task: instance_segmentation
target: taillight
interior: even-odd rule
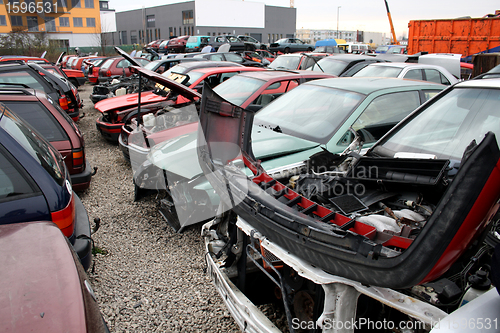
[[[98,75],[99,68],[95,68],[95,66],[92,70],[92,74],[95,76],[99,76]]]
[[[78,149],[74,149],[72,152],[73,162],[73,167],[76,168],[83,166],[84,162],[84,152],[82,148]]]
[[[110,75],[112,75],[110,70],[107,71],[105,76],[110,77],[112,76]]]
[[[64,96],[59,99],[59,103],[61,107],[63,110],[67,110],[69,109],[68,104],[68,100],[66,96]]]
[[[74,231],[74,224],[76,212],[75,211],[75,203],[73,194],[72,193],[70,203],[66,207],[59,211],[53,212],[51,214],[52,222],[54,222],[59,228],[66,237],[70,237]]]

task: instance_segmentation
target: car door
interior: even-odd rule
[[[285,79],[287,80],[282,80],[268,84],[266,88],[257,96],[254,96],[253,102],[250,104],[257,105],[263,107],[280,97],[280,96],[296,87],[300,84],[298,79],[289,80],[291,79]],[[245,108],[245,103],[241,106]]]

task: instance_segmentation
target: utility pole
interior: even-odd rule
[[[337,38],[340,38],[339,33],[339,10],[341,7],[342,6],[338,6],[337,9]]]

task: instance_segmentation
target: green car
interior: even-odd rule
[[[359,147],[360,154],[366,148],[370,147],[390,129],[419,106],[446,87],[442,85],[421,81],[390,78],[333,78],[316,80],[305,83],[284,94],[257,112],[254,119],[252,133],[252,149],[256,158],[261,161],[262,166],[271,176],[295,163],[299,169],[310,156],[323,150],[327,150],[333,153],[341,153],[354,143]],[[205,177],[198,162],[197,147],[197,131],[188,131],[180,134],[178,127],[170,129],[177,132],[176,136],[153,147],[146,162],[135,172],[134,179],[136,190],[149,189],[162,192],[164,196],[160,199],[160,211],[170,225],[178,231],[189,225],[214,218],[219,202],[219,198]],[[227,101],[234,103],[240,96],[226,94]],[[224,129],[217,129],[216,135],[224,135]],[[229,146],[220,149],[231,149]]]

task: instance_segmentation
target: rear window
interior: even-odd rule
[[[4,152],[0,145],[0,202],[9,200],[13,199],[17,196],[29,194],[34,192],[32,188],[29,183],[23,175],[23,171],[12,158],[8,152]]]
[[[196,43],[198,41],[198,37],[194,36],[192,36],[187,39],[187,43]]]
[[[6,131],[14,139],[43,167],[60,186],[63,185],[65,178],[65,167],[59,153],[35,130],[24,122],[13,113],[2,103],[0,103],[0,127]]]
[[[64,141],[69,139],[61,124],[56,120],[52,114],[42,103],[38,102],[5,101],[4,103],[10,110],[14,112],[36,129],[44,138],[51,142],[54,141]]]
[[[114,60],[115,59],[109,59],[107,60],[102,64],[101,69],[106,69],[110,67]]]
[[[44,84],[43,78],[39,76],[32,72],[24,70],[21,70],[13,72],[0,72],[0,86],[4,86],[8,87],[17,84],[23,84],[31,88],[37,89],[39,90],[46,91],[49,89],[47,83]]]

